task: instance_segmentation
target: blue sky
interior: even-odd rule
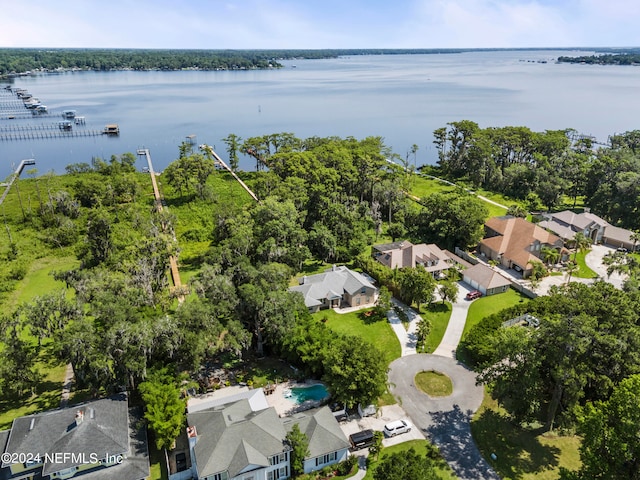
[[[640,0],[321,0],[19,0],[0,0],[0,47],[66,47],[246,49],[255,48],[435,48],[617,46],[640,46]]]

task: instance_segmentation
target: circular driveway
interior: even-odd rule
[[[417,354],[399,358],[391,363],[388,377],[391,392],[397,399],[412,420],[413,424],[428,438],[438,446],[442,455],[460,479],[470,480],[493,479],[499,480],[499,476],[495,473],[481,455],[471,435],[470,422],[472,416],[482,403],[484,392],[483,386],[476,386],[476,374],[454,359],[428,354]],[[451,396],[435,398],[427,395],[414,386],[414,376],[424,370],[434,370],[450,376],[453,386],[453,392]]]

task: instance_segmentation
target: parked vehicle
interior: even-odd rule
[[[479,298],[483,295],[482,292],[481,292],[477,290],[473,290],[466,295],[466,299],[469,300],[473,300]]]
[[[402,420],[396,420],[398,421],[391,422],[385,425],[383,430],[384,434],[388,437],[392,437],[401,434],[406,433],[410,431],[412,426],[408,421]]]
[[[349,440],[351,444],[351,450],[359,450],[364,448],[368,448],[373,442],[374,437],[374,433],[372,429],[367,429],[353,434],[349,436]]]

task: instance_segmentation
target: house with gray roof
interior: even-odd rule
[[[593,243],[598,243],[602,241],[605,230],[609,225],[605,220],[589,212],[585,212],[577,214],[569,210],[566,210],[561,212],[545,214],[546,219],[538,223],[540,227],[547,229],[559,236],[564,242],[571,243],[578,232],[583,233],[585,237],[590,238]]]
[[[328,407],[297,414],[292,417],[280,418],[273,407],[254,410],[248,399],[244,399],[187,414],[187,432],[191,470],[170,475],[170,480],[180,480],[190,478],[212,480],[276,480],[289,478],[291,474],[290,459],[290,448],[285,441],[286,435],[296,422],[308,438],[310,455],[305,461],[305,472],[311,472],[346,459],[348,454],[349,442]]]
[[[309,440],[309,454],[304,463],[304,473],[309,473],[330,465],[347,460],[350,444],[329,408],[324,407],[317,409],[305,411],[283,419],[285,428],[289,433],[294,424],[298,424],[301,432],[305,434]]]
[[[145,427],[142,421],[142,409],[129,409],[127,395],[121,395],[85,403],[69,408],[20,417],[14,420],[11,429],[0,435],[4,452],[0,475],[2,479],[28,479],[36,478],[46,480],[80,477],[87,480],[104,480],[116,478],[124,480],[142,480],[149,476],[149,460]],[[16,461],[11,461],[12,455]]]
[[[371,282],[362,274],[351,270],[344,266],[334,266],[320,274],[305,276],[299,279],[300,285],[288,288],[293,292],[299,292],[303,295],[306,307],[312,312],[316,312],[322,309],[331,308],[364,306],[375,302],[377,290]]]

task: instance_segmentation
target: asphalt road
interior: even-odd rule
[[[483,458],[471,436],[470,423],[473,414],[481,405],[484,393],[482,386],[477,386],[475,381],[476,375],[454,359],[428,354],[416,354],[399,358],[390,365],[389,378],[391,392],[398,400],[411,419],[415,427],[420,429],[423,434],[438,446],[442,455],[461,480],[499,480],[500,478]],[[414,386],[414,376],[424,370],[434,370],[445,374],[451,378],[453,385],[453,394],[447,397],[429,397]]]

